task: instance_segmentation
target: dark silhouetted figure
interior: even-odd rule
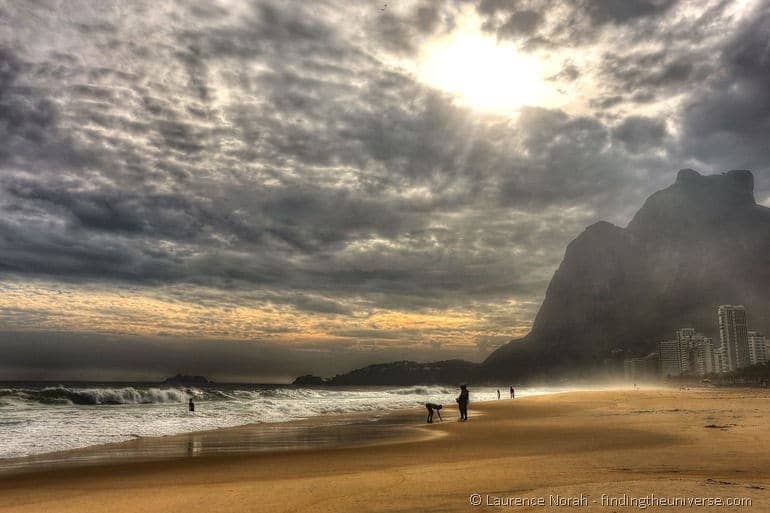
[[[497,398],[499,401],[501,397],[500,393],[500,390],[498,388],[497,393]]]
[[[428,413],[427,416],[427,423],[433,423],[433,418],[434,412],[437,414],[441,422],[443,422],[440,412],[444,405],[431,403],[426,403],[426,408]]]
[[[469,400],[469,393],[466,385],[460,385],[460,393],[456,400],[458,404],[460,416],[460,421],[467,421],[468,417],[467,412]]]
[[[190,412],[194,412],[195,410],[195,405],[192,397],[189,399],[188,408]]]
[[[513,386],[511,386],[510,389],[510,398],[513,399],[515,398],[515,390]]]

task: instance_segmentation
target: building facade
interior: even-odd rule
[[[693,328],[683,328],[676,331],[676,337],[680,354],[680,374],[690,374],[694,363],[692,351],[691,342],[696,333]]]
[[[693,347],[694,363],[692,370],[693,374],[701,376],[718,372],[717,369],[714,354],[714,349],[712,340],[708,337],[702,336],[699,340],[697,340]]]
[[[751,361],[748,340],[747,317],[745,308],[740,305],[720,305],[718,309],[719,328],[721,345],[725,348],[726,364],[727,370],[731,371],[751,365]]]
[[[765,337],[762,333],[755,331],[748,331],[748,340],[750,359],[752,365],[762,364],[767,362],[766,341]]]
[[[711,338],[697,332],[692,328],[683,328],[676,331],[680,355],[680,373],[683,375],[696,375],[701,376],[717,372],[715,361],[713,344]]]
[[[682,375],[682,366],[681,353],[678,340],[666,340],[658,343],[658,348],[660,372],[661,377],[665,378],[670,377],[677,377]]]

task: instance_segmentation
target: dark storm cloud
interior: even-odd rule
[[[527,158],[511,162],[510,167],[500,173],[500,198],[506,204],[519,207],[526,205],[533,209],[549,204],[566,206],[570,204],[591,205],[599,211],[595,213],[602,217],[612,216],[623,210],[629,188],[641,186],[626,173],[631,169],[644,170],[646,180],[657,180],[660,176],[657,171],[665,168],[664,159],[653,154],[636,154],[623,144],[616,144],[612,137],[612,130],[598,119],[587,116],[580,117],[568,115],[562,112],[538,108],[523,109],[519,122],[521,126],[527,128],[520,133],[522,147],[526,148]]]
[[[604,97],[596,99],[592,104],[597,108],[605,108],[625,103],[648,103],[656,99],[662,100],[693,90],[693,84],[699,84],[708,79],[716,70],[708,55],[714,50],[693,48],[679,49],[669,47],[665,50],[620,53],[609,52],[603,56],[599,71],[603,81]],[[613,104],[607,99],[617,99]]]
[[[575,10],[581,10],[586,12],[590,15],[590,19],[598,23],[615,22],[625,22],[636,18],[659,14],[665,11],[675,4],[677,0],[584,0],[577,2],[570,2],[570,7]],[[477,4],[477,11],[483,15],[492,16],[502,13],[508,13],[525,5],[537,5],[536,3],[523,0],[480,0]],[[554,10],[562,6],[555,2],[548,2]]]
[[[609,53],[603,57],[603,73],[609,78],[627,86],[631,85],[634,89],[651,87],[655,88],[686,83],[692,76],[694,65],[692,61],[681,56],[673,61],[666,51],[657,51],[655,52],[644,52],[627,55],[620,55],[613,53]]]
[[[19,77],[30,69],[28,64],[22,61],[11,48],[0,43],[0,140],[4,141],[0,147],[0,163],[7,165],[27,165],[31,163],[52,161],[58,164],[80,165],[83,161],[72,148],[69,141],[57,129],[58,112],[55,104],[37,91],[35,87],[19,82]]]
[[[0,30],[0,256],[1,270],[26,278],[45,276],[62,282],[153,287],[176,301],[229,308],[258,303],[325,316],[353,318],[380,309],[417,312],[454,308],[476,311],[502,335],[530,320],[567,243],[587,225],[602,218],[623,224],[651,191],[668,183],[685,160],[717,168],[754,167],[760,193],[767,190],[768,149],[765,136],[770,126],[767,6],[762,6],[732,33],[726,3],[715,3],[685,26],[666,22],[678,2],[586,0],[578,3],[488,0],[475,4],[486,29],[529,48],[572,49],[581,44],[603,57],[587,66],[567,60],[549,82],[564,88],[595,78],[586,113],[530,106],[515,119],[481,116],[417,81],[413,75],[387,64],[387,58],[413,56],[427,38],[453,31],[461,3],[421,2],[400,6],[265,1],[248,4],[130,3],[115,11],[108,2],[83,6],[23,2],[5,8],[12,24]],[[404,341],[414,336],[402,330],[334,326],[326,334],[340,338],[326,347],[349,349],[356,342]],[[12,317],[34,327],[48,314],[27,309]],[[499,344],[498,335],[483,334],[474,340],[482,350]],[[590,47],[612,30],[623,44]],[[498,309],[512,298],[522,305],[503,316]],[[676,97],[680,103],[662,109],[657,101]],[[289,333],[297,326],[275,326],[276,332]]]
[[[452,7],[452,3],[444,0],[424,0],[407,7],[405,11],[398,11],[395,6],[384,3],[379,6],[375,16],[371,17],[371,32],[376,36],[377,40],[385,49],[398,53],[412,53],[416,52],[420,43],[425,37],[438,33],[443,33],[451,30],[455,24],[455,11]]]
[[[627,118],[621,123],[613,129],[613,137],[624,144],[627,149],[631,152],[636,153],[653,148],[658,148],[662,146],[663,139],[666,135],[666,127],[664,122],[660,120],[652,118],[637,116],[632,116]]]
[[[497,14],[498,11],[509,11],[513,9],[522,2],[518,0],[481,0],[476,4],[476,8],[479,13],[489,16]]]
[[[618,26],[654,23],[655,19],[666,14],[671,8],[677,4],[677,0],[583,0],[572,2],[558,2],[539,0],[482,0],[477,5],[477,11],[484,19],[484,29],[495,33],[500,39],[516,39],[522,42],[523,47],[531,49],[544,47],[554,49],[557,45],[572,44],[582,44],[596,39],[603,27],[609,25]]]
[[[514,11],[503,24],[498,28],[497,32],[500,37],[510,37],[520,35],[527,35],[533,33],[541,21],[541,16],[538,12],[530,10]]]
[[[611,22],[616,23],[622,23],[639,18],[660,15],[668,11],[678,0],[587,0],[581,7],[585,9],[589,14],[593,22],[598,24]]]
[[[691,98],[687,100],[683,112],[683,143],[687,152],[704,161],[713,162],[733,168],[749,168],[767,171],[770,167],[770,147],[767,143],[767,134],[770,129],[770,47],[770,5],[761,2],[752,13],[715,56],[715,71]],[[762,188],[768,188],[767,177],[763,172],[760,178]]]
[[[503,222],[488,226],[485,236],[503,243],[533,229],[510,218],[512,209],[539,210],[548,205],[571,205],[605,193],[589,185],[598,181],[610,186],[620,176],[609,160],[619,157],[606,151],[607,133],[596,121],[544,110],[522,116],[523,131],[509,124],[487,124],[452,105],[447,97],[414,83],[409,76],[390,71],[341,40],[332,28],[304,9],[284,9],[264,3],[236,23],[195,32],[188,29],[170,35],[180,49],[157,50],[176,59],[165,66],[167,74],[176,69],[179,81],[155,85],[142,57],[130,52],[137,65],[121,75],[84,69],[92,83],[65,83],[66,98],[43,82],[39,88],[63,105],[66,113],[52,129],[74,131],[80,150],[94,155],[99,164],[65,176],[11,173],[3,177],[5,208],[16,214],[2,225],[6,267],[22,272],[154,282],[184,281],[204,285],[242,288],[255,284],[316,291],[326,295],[378,294],[380,304],[422,307],[463,301],[465,295],[499,297],[507,292],[493,283],[524,291],[541,287],[548,274],[529,269],[526,263],[506,257],[505,249],[479,246],[482,235],[471,220],[496,207]],[[211,80],[229,81],[237,95],[258,95],[263,101],[211,107]],[[536,227],[539,238],[511,248],[518,253],[560,247],[571,234]],[[293,305],[310,311],[347,312],[345,307],[298,301]],[[468,272],[476,259],[490,260],[483,273]],[[578,167],[588,175],[571,173],[571,157],[586,159]],[[243,64],[259,62],[264,71],[245,73]],[[429,196],[402,194],[414,187],[430,190]],[[224,127],[210,121],[223,115],[231,121]],[[515,148],[525,148],[533,157],[522,160]],[[373,238],[392,242],[367,247],[365,242]],[[453,217],[447,229],[431,227]],[[584,219],[579,217],[570,228],[577,232]],[[347,67],[334,65],[342,57]],[[340,178],[351,185],[339,187]]]

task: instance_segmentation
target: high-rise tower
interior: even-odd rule
[[[722,305],[718,307],[718,313],[720,336],[721,343],[725,350],[727,369],[731,371],[751,365],[748,337],[747,319],[745,307],[739,305]]]

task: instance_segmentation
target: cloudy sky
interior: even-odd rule
[[[624,226],[650,193],[673,182],[677,169],[691,167],[708,174],[735,168],[755,171],[757,201],[770,206],[770,1],[593,0],[371,1],[110,1],[0,0],[0,378],[152,379],[174,372],[203,373],[220,380],[280,380],[304,372],[331,374],[369,363],[400,359],[484,358],[495,346],[527,332],[567,243],[593,222],[605,220]]]

